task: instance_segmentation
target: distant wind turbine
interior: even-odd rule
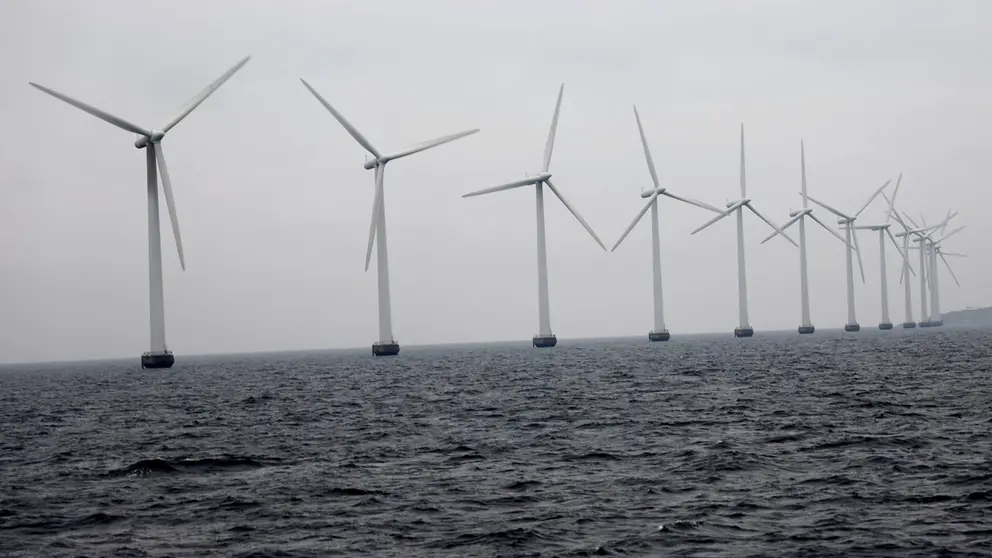
[[[377,245],[378,296],[379,340],[373,344],[372,351],[374,356],[392,356],[399,354],[400,346],[393,336],[391,317],[391,302],[390,297],[384,192],[383,185],[385,167],[388,162],[432,148],[477,133],[480,129],[472,129],[444,136],[417,144],[396,152],[384,154],[377,149],[340,113],[327,101],[305,80],[301,78],[301,82],[361,146],[374,157],[370,160],[366,158],[364,166],[366,170],[374,170],[375,190],[365,264],[365,270],[368,271],[373,243]]]
[[[137,134],[138,138],[134,143],[137,149],[146,149],[147,196],[148,206],[150,336],[150,350],[142,354],[140,360],[142,368],[160,369],[173,367],[175,360],[173,353],[168,349],[165,338],[164,302],[157,176],[161,174],[163,189],[174,235],[181,267],[185,272],[185,263],[174,197],[162,145],[165,135],[203,102],[235,73],[250,60],[250,55],[241,60],[189,101],[176,116],[159,129],[150,129],[136,125],[128,121],[34,82],[28,82],[34,87],[81,110],[124,130]]]
[[[887,199],[886,223],[879,225],[870,225],[853,227],[854,229],[878,231],[879,235],[881,300],[881,320],[878,326],[880,330],[891,330],[893,326],[889,317],[889,308],[887,282],[887,262],[885,252],[885,242],[886,236],[890,239],[903,261],[904,269],[908,268],[912,272],[906,253],[900,247],[897,240],[891,233],[889,220],[894,211],[893,202],[901,184],[902,173],[900,173],[894,190],[892,200]],[[850,285],[850,269],[849,265],[849,287]]]
[[[833,235],[850,248],[850,243],[846,241],[836,232],[821,221],[813,213],[813,209],[808,207],[808,201],[804,147],[804,143],[801,139],[801,192],[803,200],[803,209],[796,211],[790,212],[790,219],[779,229],[783,231],[787,229],[794,223],[798,222],[800,234],[800,271],[801,293],[801,316],[802,322],[798,329],[799,334],[813,334],[815,329],[810,320],[807,260],[805,218],[809,218]],[[762,241],[762,244],[781,233],[777,230]]]
[[[666,188],[661,187],[636,106],[634,106],[634,113],[648,169],[654,188],[641,193],[641,198],[648,198],[648,202],[638,214],[616,242],[611,251],[615,250],[629,234],[650,207],[652,215],[652,250],[653,272],[654,312],[654,328],[648,335],[650,341],[666,341],[670,339],[670,333],[665,324],[663,299],[659,234],[658,197],[662,195],[723,215],[723,211],[715,207],[696,200],[679,196],[671,192]]]
[[[600,246],[605,250],[605,246],[586,221],[566,199],[550,180],[552,175],[549,171],[563,93],[564,84],[561,84],[545,148],[541,172],[526,177],[520,180],[464,194],[462,198],[477,196],[531,185],[535,186],[536,200],[538,277],[539,319],[539,330],[532,340],[533,347],[554,347],[558,340],[551,330],[550,319],[547,265],[543,188],[545,185],[556,196]]]
[[[854,223],[861,214],[888,185],[892,181],[886,181],[881,187],[876,190],[853,216],[844,214],[835,208],[817,200],[811,196],[808,196],[809,200],[838,216],[838,224],[843,225],[846,237],[846,266],[848,319],[845,325],[845,331],[854,332],[861,330],[856,318],[853,273],[852,252],[856,252],[859,268],[863,284],[865,279],[861,252],[856,233]]]
[[[738,272],[739,324],[734,333],[736,337],[751,337],[754,332],[749,322],[748,314],[745,255],[744,244],[743,211],[745,207],[775,230],[781,234],[794,245],[798,246],[792,239],[753,207],[746,193],[746,178],[744,128],[741,123],[740,176],[741,199],[734,201],[728,201],[726,210],[690,233],[695,234],[726,217],[732,213],[736,213]]]

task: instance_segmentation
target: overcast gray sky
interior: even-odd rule
[[[0,4],[0,182],[0,362],[137,355],[148,348],[147,247],[144,154],[133,147],[134,137],[28,86],[34,80],[148,127],[162,126],[186,100],[246,54],[253,60],[168,135],[165,142],[189,268],[182,273],[162,203],[167,341],[177,354],[368,346],[377,333],[375,264],[362,270],[374,185],[361,148],[299,83],[303,76],[383,151],[476,126],[480,134],[390,164],[385,181],[395,337],[402,344],[518,339],[525,344],[537,329],[534,188],[463,200],[461,194],[538,172],[559,83],[566,87],[551,172],[556,183],[610,247],[643,204],[638,192],[650,183],[630,104],[638,104],[662,183],[675,192],[720,205],[738,196],[738,126],[746,123],[749,193],[757,207],[781,224],[799,202],[799,140],[806,139],[809,194],[853,212],[874,188],[902,171],[901,208],[936,222],[952,207],[968,227],[945,246],[971,257],[952,261],[963,286],[941,277],[943,310],[992,303],[985,245],[990,226],[981,209],[992,202],[987,182],[992,6],[989,2],[887,0],[662,2],[391,0],[377,2],[212,0],[139,3],[121,0],[8,0]],[[559,338],[645,334],[651,327],[650,223],[645,219],[615,253],[604,253],[554,197],[546,198],[552,327]],[[688,233],[712,215],[664,198],[661,210],[666,319],[672,334],[731,331],[736,324],[736,247],[732,218],[691,237]],[[800,322],[798,250],[781,240],[759,245],[769,228],[748,216],[746,225],[751,321],[756,330],[793,329]],[[819,328],[841,327],[846,319],[843,245],[820,228],[809,229],[812,318]],[[867,284],[857,283],[858,321],[873,328],[880,318],[877,238],[866,232],[862,238]],[[888,250],[893,322],[904,316],[896,252]],[[860,219],[865,225],[884,216],[881,198]]]

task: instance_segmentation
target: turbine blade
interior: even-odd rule
[[[177,116],[165,125],[161,130],[166,133],[186,117],[212,94],[250,60],[251,56],[246,56],[209,85],[187,103]]]
[[[940,239],[937,242],[941,243],[953,236],[967,227],[966,224],[955,229],[951,232],[944,236]]]
[[[586,221],[568,201],[564,197],[560,192],[552,183],[550,180],[545,180],[544,182],[566,207],[593,238],[603,249],[605,251],[606,247]]]
[[[945,257],[943,253],[939,252],[938,253],[945,266],[959,288],[961,285]]]
[[[740,179],[741,197],[746,199],[746,177],[745,154],[744,126],[742,121],[741,126],[741,131],[740,174]]]
[[[479,129],[472,129],[444,136],[420,143],[398,152],[391,154],[387,154],[380,158],[380,161],[384,163],[388,161],[397,159],[429,149],[476,133],[480,131]]]
[[[887,180],[880,188],[876,190],[863,206],[855,213],[854,217],[857,218],[886,187],[890,184],[891,180]]]
[[[811,213],[808,213],[809,217],[818,224],[837,238],[843,243],[847,246],[850,246],[847,241],[836,232],[825,224],[817,217]],[[852,249],[854,248],[852,245]]]
[[[635,118],[638,128],[641,141],[647,164],[649,172],[655,188],[660,188],[660,184],[657,175],[656,171],[648,145],[638,112],[635,104],[634,106]]]
[[[120,128],[145,137],[150,137],[152,133],[151,131],[136,125],[124,119],[82,102],[46,87],[33,82],[29,82],[30,85],[54,97]]]
[[[805,158],[804,145],[804,141],[801,139],[801,189],[803,200],[803,207],[805,210],[808,206],[807,199],[807,190],[806,171]]]
[[[552,121],[547,140],[544,154],[542,172],[547,172],[549,168],[551,160],[558,122],[561,103],[562,101],[564,84],[562,83],[560,86]]]
[[[912,267],[905,252],[904,252],[899,244],[896,239],[888,228],[885,229],[885,231],[888,237],[893,244],[908,268],[909,268],[911,273],[915,276],[915,271],[912,270]],[[901,270],[900,277],[900,285],[901,283],[902,276],[905,272],[904,270]]]
[[[147,148],[154,150],[158,168],[162,181],[163,190],[173,230],[182,271],[186,271],[180,231],[171,182],[161,143],[152,143]]]
[[[852,229],[852,238],[854,242],[854,250],[856,255],[860,273],[862,278],[863,284],[865,283],[865,278],[864,274],[862,258],[860,245],[858,240],[857,231]]]
[[[335,109],[307,82],[301,78],[301,82],[349,133],[352,137],[370,153],[378,159],[382,156],[379,151],[375,149],[367,139],[341,114]]]
[[[774,229],[776,233],[781,235],[787,240],[791,243],[798,248],[798,244],[789,236],[784,232],[784,228],[780,228],[767,218],[756,210],[750,203],[745,204],[745,206],[760,219]]]
[[[691,232],[690,235],[693,235],[697,233],[714,224],[720,220],[730,215],[735,210],[731,210],[724,213],[722,213],[713,218]],[[740,210],[739,206],[736,210]]]
[[[616,249],[629,234],[639,221],[645,214],[655,201],[658,195],[656,191],[648,200],[644,207],[640,210],[631,223],[623,233],[610,251],[612,252],[616,250]]]
[[[666,189],[661,194],[676,200],[718,213],[724,213],[724,211],[713,206],[700,201],[685,197],[682,197],[672,193]]]
[[[780,227],[776,227],[776,231],[774,232],[763,240],[762,240],[761,244],[765,243],[776,236],[780,234],[784,235],[784,231],[786,230],[793,224],[805,215],[804,213],[800,213],[790,219]]]
[[[491,187],[464,194],[460,197],[464,198],[482,195],[502,191],[516,188],[524,186],[537,184],[542,180],[538,177],[530,177],[525,179],[519,180],[505,184]]]
[[[368,271],[370,263],[372,248],[375,239],[379,218],[380,220],[383,192],[383,185],[384,165],[377,165],[375,168],[375,190],[367,251],[365,265],[365,271]]]
[[[903,173],[901,171],[898,176],[896,185],[893,191],[891,200],[882,192],[883,197],[886,201],[888,205],[886,213],[886,218],[885,223],[888,224],[894,212],[895,212],[894,207],[895,200],[899,190]],[[898,221],[898,215],[896,215],[897,219]]]
[[[903,212],[903,215],[906,219],[913,227],[914,228],[918,229],[920,228],[918,224],[907,213]]]
[[[834,214],[843,219],[853,219],[853,218],[826,204],[817,200],[811,196],[806,196],[809,200]]]

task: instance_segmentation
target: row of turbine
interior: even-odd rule
[[[649,200],[611,250],[618,247],[650,208],[652,215],[652,240],[654,307],[654,328],[648,335],[652,341],[668,340],[670,336],[664,321],[658,214],[658,199],[665,196],[718,214],[691,233],[696,233],[733,213],[737,220],[739,299],[739,324],[734,334],[743,338],[754,334],[748,322],[745,262],[743,244],[743,208],[748,209],[775,231],[763,243],[778,235],[797,245],[784,231],[794,223],[799,222],[803,322],[800,333],[813,333],[809,318],[804,219],[809,217],[848,245],[848,282],[849,322],[854,322],[851,250],[855,249],[861,265],[861,255],[851,244],[853,222],[888,183],[879,188],[860,211],[849,217],[807,196],[806,189],[804,151],[802,147],[802,181],[803,209],[792,213],[790,220],[780,227],[757,211],[746,193],[743,125],[741,129],[741,198],[723,209],[673,193],[660,185],[639,115],[635,106],[634,113],[648,168],[654,188],[640,194]],[[250,56],[241,60],[189,101],[172,120],[158,129],[145,128],[31,81],[32,86],[124,130],[137,134],[135,148],[146,149],[147,176],[149,259],[150,349],[141,355],[141,365],[147,368],[169,368],[175,360],[165,341],[164,303],[157,179],[160,174],[181,267],[186,269],[172,188],[162,147],[164,136],[250,60]],[[379,334],[373,348],[374,355],[396,355],[400,349],[392,333],[385,212],[384,175],[386,163],[477,133],[479,128],[439,137],[392,153],[381,152],[307,82],[301,78],[302,83],[345,129],[373,158],[364,163],[365,170],[374,170],[375,192],[364,269],[369,267],[373,243],[377,250]],[[524,179],[462,195],[468,197],[528,186],[535,186],[537,217],[539,328],[532,341],[536,347],[552,347],[557,341],[550,325],[543,195],[545,186],[555,195],[602,248],[607,249],[594,231],[551,181],[550,164],[563,94],[563,83],[559,90],[540,172]],[[908,227],[894,210],[895,191],[887,213],[904,226],[905,243],[914,234],[921,246],[921,262],[927,253],[931,254],[932,293],[936,293],[935,258],[951,254],[939,252],[939,245],[946,237],[935,241],[930,235],[945,225],[952,215],[935,227]],[[837,214],[849,235],[846,241],[815,217],[807,206],[808,199]],[[904,260],[904,274],[911,271],[905,253],[897,247]],[[883,317],[887,315],[883,264]],[[894,239],[886,224],[874,227]],[[930,307],[937,309],[939,304],[933,301]]]

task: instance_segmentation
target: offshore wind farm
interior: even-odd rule
[[[992,3],[779,2],[569,2],[319,2],[203,2],[193,10],[163,2],[0,2],[0,124],[0,556],[407,556],[973,556],[989,551],[992,353],[987,167]]]
[[[844,244],[845,254],[847,320],[843,329],[850,334],[861,330],[856,315],[853,261],[857,261],[861,284],[866,285],[862,252],[857,232],[866,229],[879,233],[880,330],[891,330],[887,284],[889,261],[884,253],[886,236],[891,240],[898,255],[906,295],[904,328],[941,326],[938,256],[958,286],[959,282],[945,256],[962,256],[942,249],[944,242],[965,228],[961,226],[944,235],[949,221],[958,214],[951,209],[937,225],[918,225],[909,214],[901,214],[894,203],[904,175],[899,171],[891,198],[884,193],[892,178],[873,190],[857,211],[849,215],[808,194],[805,141],[800,140],[799,183],[802,208],[789,211],[789,218],[779,225],[756,210],[747,192],[744,125],[740,123],[739,199],[727,202],[724,209],[675,192],[660,179],[637,106],[633,107],[633,115],[652,187],[641,190],[640,198],[648,200],[609,251],[614,253],[649,210],[651,214],[651,293],[653,325],[647,336],[650,342],[667,341],[672,337],[665,319],[661,248],[662,222],[659,201],[662,196],[718,215],[688,233],[689,237],[734,214],[736,221],[738,323],[732,332],[736,338],[749,338],[756,333],[749,318],[743,213],[746,208],[773,230],[760,242],[761,246],[779,235],[799,250],[800,304],[798,334],[814,334],[810,296],[809,250],[807,244],[807,220],[821,227]],[[165,343],[165,325],[156,177],[160,173],[182,270],[186,267],[171,184],[160,143],[166,134],[251,59],[246,57],[203,90],[161,129],[147,129],[31,81],[32,86],[120,128],[139,134],[134,146],[147,151],[150,328],[151,348],[140,356],[141,368],[171,368],[176,359]],[[393,331],[386,229],[384,175],[387,163],[479,133],[479,127],[445,135],[393,152],[381,152],[304,78],[300,82],[367,153],[363,169],[374,171],[374,194],[363,268],[368,271],[374,244],[377,248],[378,337],[371,347],[374,356],[397,356],[401,350]],[[559,87],[539,171],[518,180],[462,194],[465,198],[533,186],[536,198],[537,305],[538,329],[531,342],[534,348],[553,348],[559,342],[551,327],[550,290],[544,192],[548,189],[603,250],[607,247],[586,220],[553,183],[550,168],[564,95],[564,82]],[[910,275],[917,276],[907,254],[912,248],[918,251],[920,322],[912,321]],[[861,227],[854,224],[876,199],[886,200],[885,223]],[[844,237],[814,214],[810,202],[835,215]],[[785,232],[795,223],[799,227],[798,244]],[[691,272],[691,261],[670,268],[678,272]],[[895,235],[889,231],[891,218],[904,229]],[[904,238],[900,248],[896,237]]]

